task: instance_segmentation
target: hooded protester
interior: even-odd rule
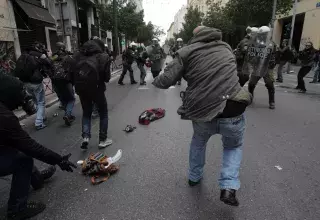
[[[162,69],[162,62],[166,55],[165,56],[164,50],[160,47],[158,39],[154,38],[152,41],[152,45],[150,49],[150,51],[148,51],[150,62],[151,60],[151,71],[154,78],[158,76],[160,73]]]
[[[74,93],[73,88],[73,84],[72,63],[74,62],[70,52],[66,51],[64,44],[61,42],[57,42],[58,51],[53,54],[52,59],[54,62],[54,68],[53,73],[50,77],[51,79],[58,97],[65,111],[65,114],[63,118],[67,126],[71,126],[72,122],[75,120],[75,116],[72,113],[75,101]]]
[[[256,36],[251,39],[248,43],[248,51],[246,55],[245,60],[243,64],[243,71],[247,73],[250,77],[248,88],[249,92],[253,95],[256,86],[259,80],[262,78],[264,79],[265,85],[268,91],[269,99],[269,109],[275,109],[275,100],[274,73],[274,69],[276,65],[275,55],[276,51],[276,45],[271,41],[269,39],[270,28],[266,26],[260,27]]]
[[[19,123],[19,120],[12,111],[21,106],[29,114],[34,113],[35,107],[32,101],[32,97],[27,92],[24,88],[23,83],[16,78],[9,75],[0,74],[0,130],[0,177],[12,175],[12,179],[10,195],[8,203],[8,210],[7,215],[9,220],[17,220],[30,218],[42,212],[45,208],[44,204],[37,202],[28,202],[28,197],[30,185],[39,187],[39,176],[35,176],[36,169],[34,166],[34,158],[51,165],[57,165],[64,171],[72,172],[76,166],[68,160],[71,155],[62,156],[46,148],[34,140],[24,131]],[[55,169],[48,173],[40,173],[40,179],[52,176]]]
[[[126,76],[127,71],[129,71],[130,75],[131,84],[137,84],[137,83],[134,78],[132,66],[133,62],[137,59],[136,48],[137,47],[136,43],[132,42],[127,49],[123,52],[122,57],[123,66],[123,70],[118,82],[119,85],[124,85],[123,81],[125,74]]]
[[[242,86],[246,85],[245,84],[249,79],[249,74],[247,73],[243,73],[242,71],[243,65],[247,51],[248,47],[249,40],[258,32],[258,28],[254,27],[250,27],[248,26],[246,30],[246,34],[247,33],[243,40],[241,40],[237,47],[235,51],[237,66],[238,75],[240,84]]]
[[[303,78],[310,72],[314,64],[315,60],[316,53],[316,49],[313,47],[313,43],[312,42],[308,42],[305,44],[305,48],[304,50],[300,52],[299,57],[302,66],[299,71],[297,76],[298,84],[296,88],[297,89],[298,89],[300,93],[305,93],[306,91],[305,83]]]
[[[33,95],[37,105],[37,111],[35,123],[35,126],[38,131],[46,127],[44,123],[45,115],[45,91],[44,87],[43,82],[44,77],[47,77],[47,74],[52,72],[53,67],[53,63],[48,57],[43,45],[37,42],[35,42],[32,46],[25,51],[23,53],[18,59],[16,63],[16,67],[14,72],[15,76],[19,78],[23,82],[24,82],[27,89],[29,93]]]
[[[183,103],[178,112],[182,119],[191,120],[193,124],[193,128],[194,132],[190,148],[189,163],[189,185],[192,186],[199,184],[203,176],[203,170],[205,163],[205,152],[207,143],[211,136],[217,134],[221,134],[224,149],[223,164],[219,181],[221,191],[220,200],[229,205],[236,206],[240,205],[236,196],[236,191],[240,188],[239,173],[242,156],[242,151],[244,139],[245,125],[245,120],[244,113],[247,107],[251,102],[252,96],[239,85],[235,58],[229,45],[222,41],[222,34],[220,30],[203,26],[199,26],[193,32],[194,36],[188,45],[179,50],[174,60],[166,66],[164,73],[155,78],[153,83],[157,88],[166,89],[175,84],[182,76],[186,81],[188,86],[185,92],[181,94]]]
[[[83,111],[82,122],[82,133],[83,141],[80,149],[86,150],[88,149],[89,141],[91,137],[91,120],[93,108],[93,104],[96,104],[98,108],[100,119],[99,144],[99,148],[104,148],[112,144],[112,140],[108,138],[108,107],[106,97],[105,95],[106,87],[105,83],[108,83],[111,77],[110,68],[111,59],[105,51],[104,44],[100,39],[93,39],[95,40],[90,40],[84,44],[79,53],[74,57],[75,63],[75,67],[73,71],[74,75],[75,88],[76,92],[79,96]]]

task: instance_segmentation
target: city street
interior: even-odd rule
[[[192,136],[191,121],[182,121],[176,112],[181,103],[179,93],[186,88],[186,83],[166,90],[160,90],[152,86],[152,74],[148,71],[147,86],[129,85],[129,75],[126,75],[123,87],[117,85],[118,75],[113,78],[107,87],[106,93],[109,106],[109,135],[114,141],[113,145],[101,151],[109,155],[115,154],[119,148],[123,150],[123,156],[119,162],[120,170],[106,182],[96,186],[92,186],[89,178],[80,174],[80,167],[73,173],[66,173],[58,170],[55,176],[46,184],[45,188],[37,192],[31,191],[30,199],[43,201],[47,205],[47,209],[33,220],[108,220],[112,219],[131,220],[260,220],[320,220],[320,173],[319,169],[320,148],[320,85],[309,85],[310,79],[306,79],[308,94],[300,94],[295,91],[296,74],[284,75],[285,84],[276,84],[276,110],[268,110],[268,95],[262,79],[256,88],[254,103],[246,110],[247,126],[241,175],[242,186],[237,195],[240,201],[240,206],[236,208],[225,205],[219,200],[220,192],[218,185],[219,171],[221,166],[222,144],[219,136],[212,137],[208,144],[204,178],[200,186],[190,188],[187,182],[189,144]],[[48,128],[36,132],[33,126],[34,116],[21,121],[31,136],[47,147],[63,154],[72,153],[71,160],[75,162],[85,158],[90,153],[97,152],[99,120],[93,120],[93,135],[88,153],[80,151],[81,137],[81,106],[78,100],[75,109],[76,121],[71,128],[65,127],[62,118],[63,111],[58,110],[58,102],[47,110]],[[166,115],[163,119],[153,122],[148,126],[138,125],[138,117],[146,109],[158,107],[166,109]],[[0,219],[5,219],[6,205],[10,187],[10,177],[0,178]],[[122,130],[130,124],[138,127],[133,133],[127,134]],[[135,79],[139,79],[139,70],[135,68]],[[48,165],[37,162],[41,168]],[[59,117],[54,117],[54,113],[59,113]]]

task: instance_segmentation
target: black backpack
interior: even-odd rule
[[[38,58],[27,53],[23,53],[18,59],[16,63],[16,67],[14,71],[14,76],[18,77],[21,81],[25,82],[30,80],[38,67],[38,62],[37,60]]]
[[[67,80],[67,81],[71,80],[69,74],[72,63],[72,59],[74,59],[68,55],[65,55],[60,59],[56,61],[55,60],[53,64],[54,68],[53,73],[51,77],[49,78],[60,80]]]
[[[101,54],[97,54],[99,55],[86,56],[81,57],[79,61],[76,65],[76,72],[75,70],[74,76],[75,88],[77,92],[86,92],[89,90],[97,88],[99,85],[100,80],[99,69],[100,62],[99,61],[99,56]]]

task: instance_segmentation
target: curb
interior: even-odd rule
[[[59,102],[59,100],[57,97],[55,98],[47,103],[46,103],[45,107],[48,108],[52,106],[58,102]],[[20,121],[26,119],[28,116],[25,112],[24,113],[18,116],[17,116],[19,120]]]
[[[45,107],[48,108],[54,105],[59,102],[59,100],[56,96],[54,99],[46,103]],[[26,119],[28,116],[24,111],[23,114],[17,116],[19,120],[20,121]],[[121,72],[122,70],[123,69],[119,69],[111,73],[111,76],[113,76]]]

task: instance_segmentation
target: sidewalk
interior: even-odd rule
[[[48,108],[55,104],[59,101],[57,96],[52,87],[52,84],[50,78],[47,78],[43,80],[44,88],[45,88],[45,92],[46,108]],[[118,73],[122,70],[122,56],[120,55],[116,58],[115,62],[116,66],[111,65],[111,76],[112,76]],[[22,109],[18,109],[14,111],[15,115],[21,120],[25,119],[27,116],[27,114]]]

